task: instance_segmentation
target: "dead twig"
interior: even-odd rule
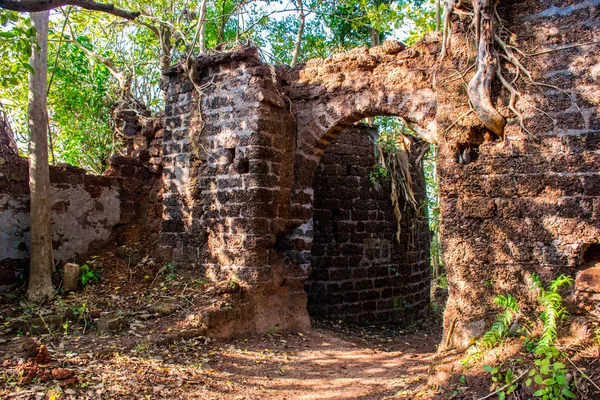
[[[506,389],[510,386],[516,383],[522,379],[530,370],[531,369],[527,369],[527,370],[517,377],[517,378],[491,393],[477,400],[484,400],[490,398]]]
[[[600,391],[600,387],[579,368],[571,359],[566,353],[563,353],[570,364],[572,364],[581,375],[587,380],[599,391]],[[560,343],[557,339],[557,342],[560,346]]]
[[[452,321],[450,327],[445,343],[445,347],[448,348],[454,332],[457,317],[455,316]]]

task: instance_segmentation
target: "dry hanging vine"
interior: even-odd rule
[[[410,168],[410,164],[414,141],[412,137],[400,131],[395,131],[389,140],[375,140],[375,146],[376,156],[380,165],[384,168],[391,181],[391,189],[390,196],[397,224],[396,238],[399,243],[401,239],[401,227],[402,215],[400,209],[400,194],[411,206],[418,214],[419,208],[419,204],[416,199],[414,194]],[[425,153],[429,148],[429,144],[424,142],[424,145],[417,150],[417,154],[414,159],[417,166]],[[376,179],[374,181],[376,189],[379,190],[379,186]]]

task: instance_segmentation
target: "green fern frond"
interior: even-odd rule
[[[553,347],[557,339],[557,329],[558,323],[569,313],[562,304],[563,298],[558,292],[563,286],[572,284],[573,279],[569,276],[561,275],[549,284],[548,289],[545,289],[537,277],[534,277],[534,283],[540,291],[539,297],[540,305],[544,308],[540,318],[544,324],[541,336],[534,350],[535,354],[543,354],[549,348]]]
[[[571,276],[561,275],[553,281],[551,283],[549,287],[550,291],[556,293],[562,286],[569,285],[573,282],[573,278]]]
[[[490,330],[484,334],[481,340],[481,345],[485,348],[489,349],[495,347],[500,340],[507,335],[515,318],[519,314],[519,310],[517,300],[511,295],[509,294],[506,296],[499,295],[494,299],[496,303],[505,309],[497,318]]]

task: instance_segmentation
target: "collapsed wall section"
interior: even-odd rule
[[[66,262],[83,262],[88,254],[99,250],[128,230],[136,230],[136,241],[143,235],[149,238],[157,234],[162,206],[160,202],[160,183],[139,160],[126,157],[113,157],[107,176],[89,175],[85,170],[64,164],[49,167],[54,259],[57,265]],[[27,159],[18,156],[16,146],[7,125],[0,119],[0,290],[14,286],[20,277],[25,278],[29,265],[30,227],[29,204],[29,175]]]
[[[327,148],[317,168],[314,180],[313,233],[311,273],[305,285],[308,295],[308,309],[311,316],[340,319],[354,323],[410,322],[425,314],[429,306],[430,278],[429,253],[429,229],[426,215],[418,215],[402,198],[400,206],[402,215],[400,242],[396,237],[398,226],[390,197],[391,189],[390,181],[379,178],[377,185],[369,178],[376,162],[373,139],[377,137],[377,127],[360,124],[344,129]],[[424,203],[426,199],[423,169],[413,158],[411,167],[414,194],[419,203]]]

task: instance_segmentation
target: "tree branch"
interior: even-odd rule
[[[71,35],[71,39],[67,40],[74,45],[88,56],[96,60],[105,65],[111,74],[116,78],[119,83],[119,86],[123,94],[127,91],[127,80],[125,76],[122,72],[118,71],[111,59],[102,56],[88,49],[84,46],[78,41],[77,41],[75,33],[71,24],[69,22],[68,25]]]
[[[141,14],[138,12],[133,12],[117,8],[113,4],[101,3],[91,0],[44,0],[40,1],[30,0],[0,0],[0,8],[6,9],[19,12],[40,12],[68,5],[77,6],[88,10],[105,12],[120,17],[130,20],[136,19]]]
[[[293,57],[290,66],[294,67],[297,65],[302,43],[302,38],[305,27],[305,15],[302,0],[295,0],[297,1],[299,20],[299,27],[297,32],[297,36],[293,53]]]

